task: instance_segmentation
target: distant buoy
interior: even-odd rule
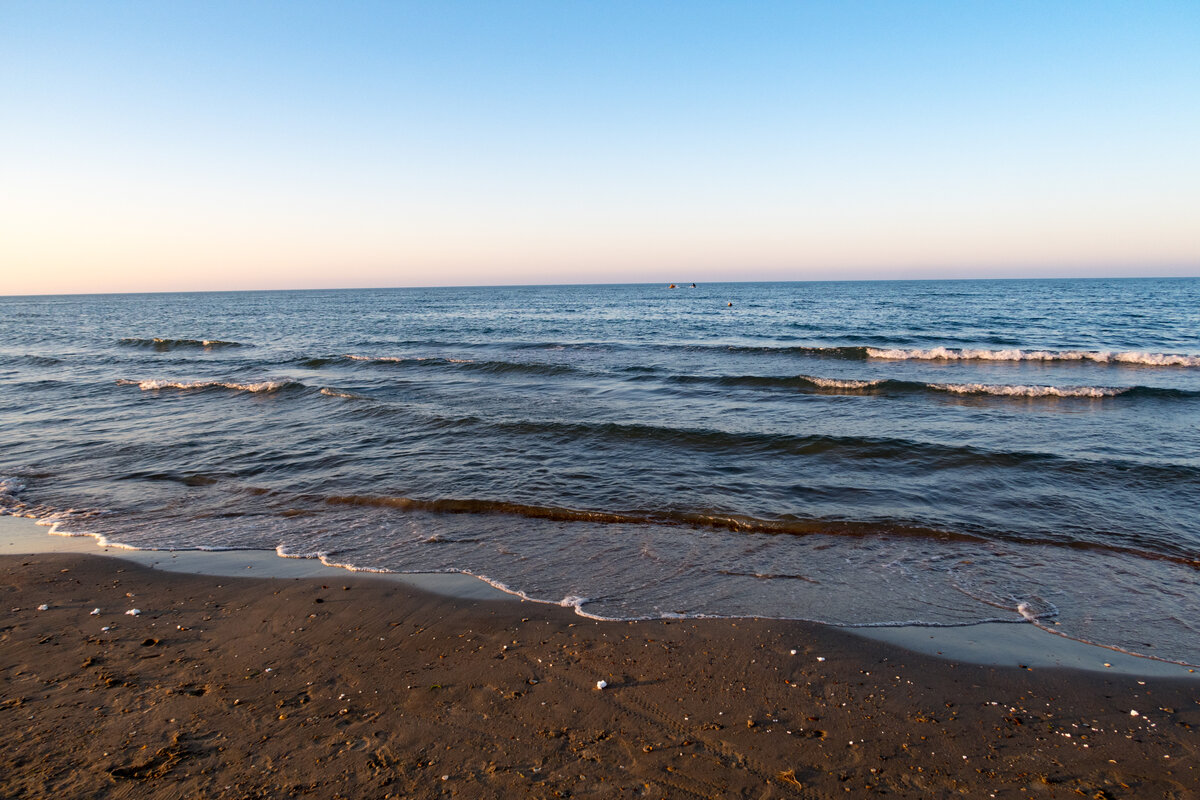
[[[727,305],[728,307],[732,307],[733,306],[732,302],[728,302]]]
[[[671,289],[676,289],[677,287],[676,285],[672,283],[666,288]]]

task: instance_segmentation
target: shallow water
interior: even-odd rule
[[[0,501],[8,511],[59,522],[60,529],[145,548],[262,548],[367,569],[470,572],[533,598],[572,604],[595,616],[752,615],[810,619],[844,625],[1033,620],[1062,634],[1161,658],[1200,663],[1200,280],[894,282],[554,287],[0,298]]]

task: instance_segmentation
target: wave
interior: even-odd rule
[[[690,351],[734,353],[752,355],[790,355],[829,359],[856,360],[860,361],[868,359],[867,346],[819,346],[797,345],[747,345],[743,344],[719,345],[693,343],[676,346],[659,346],[663,349],[681,349]]]
[[[322,387],[318,393],[326,396],[347,399],[366,399],[365,396],[351,392],[346,390],[342,390],[329,387]]]
[[[1200,367],[1200,355],[1172,354],[1141,351],[1000,349],[934,347],[930,348],[908,348],[861,345],[826,346],[817,345],[743,344],[718,345],[698,342],[675,344],[643,344],[604,342],[580,343],[530,343],[509,345],[521,349],[588,349],[625,350],[656,349],[772,355],[791,355],[818,358],[862,361],[871,359],[886,360],[917,360],[1031,362],[1083,362],[1161,367]]]
[[[681,375],[671,375],[666,378],[669,382],[688,384],[710,384],[722,386],[773,389],[793,389],[814,391],[821,390],[842,390],[853,393],[864,393],[890,386],[895,387],[907,385],[903,382],[880,379],[825,378],[807,375],[781,376],[736,375],[713,376]]]
[[[1200,465],[1174,462],[1150,462],[1128,459],[1076,457],[1045,451],[992,449],[965,444],[894,437],[791,433],[674,426],[669,424],[527,419],[519,418],[495,419],[472,415],[445,415],[434,412],[422,412],[422,424],[429,428],[471,437],[488,437],[495,433],[544,441],[569,441],[580,447],[608,447],[627,443],[655,448],[664,453],[683,450],[695,453],[824,458],[839,462],[878,462],[901,472],[912,469],[1036,469],[1087,477],[1092,480],[1108,477],[1127,481],[1133,476],[1150,482],[1169,483],[1200,481]],[[359,414],[384,420],[403,420],[410,425],[414,409],[383,403],[361,407]]]
[[[966,533],[893,525],[787,517],[776,519],[763,519],[745,515],[702,511],[664,510],[602,511],[519,503],[499,500],[450,498],[422,499],[403,496],[371,495],[334,495],[322,498],[327,505],[355,505],[444,514],[494,514],[555,521],[639,525],[680,525],[758,533],[817,534],[821,533],[862,534],[892,533],[898,535],[912,535],[945,540],[985,541],[987,537]]]
[[[797,356],[820,359],[860,361],[880,360],[1024,362],[1066,362],[1157,367],[1200,367],[1200,355],[1175,354],[1140,351],[955,348],[951,347],[915,348],[857,345],[720,344],[702,342],[650,343],[609,341],[565,342],[449,342],[429,340],[413,340],[378,344],[396,347],[490,351],[565,351],[642,352],[647,351],[721,353],[772,356]],[[338,363],[357,362],[410,365],[474,365],[478,369],[501,371],[573,371],[570,365],[432,356],[381,356],[346,354],[298,359],[296,363],[316,368]]]
[[[963,348],[959,349],[940,347],[924,349],[879,348],[866,347],[866,356],[873,359],[906,360],[989,361],[1017,362],[1022,361],[1045,362],[1092,362],[1104,364],[1122,364],[1156,366],[1200,367],[1200,356],[1128,351],[1123,352],[1071,350],[1062,351],[1007,349],[996,350]]]
[[[447,357],[441,356],[372,356],[348,354],[339,356],[306,358],[296,361],[299,365],[311,368],[319,368],[333,364],[357,363],[432,368],[449,366],[460,369],[495,374],[526,374],[550,376],[579,373],[579,369],[568,365],[533,362],[517,362],[501,360],[485,360]]]
[[[1112,397],[1127,393],[1131,389],[1123,388],[1082,386],[1066,387],[1029,385],[995,385],[972,383],[970,384],[926,384],[932,390],[957,394],[991,395],[1030,398],[1065,398],[1070,397],[1093,398]]]
[[[808,375],[780,376],[758,376],[754,375],[726,376],[673,375],[666,379],[672,383],[695,384],[709,384],[721,386],[762,389],[784,389],[814,393],[837,394],[909,394],[925,392],[1029,398],[1107,398],[1125,395],[1145,397],[1176,398],[1199,397],[1200,392],[1138,385],[1126,387],[1090,386],[1018,385],[972,383],[928,383],[889,379],[828,378]]]
[[[271,380],[247,383],[241,383],[218,381],[175,381],[155,379],[138,380],[128,379],[119,379],[115,382],[119,385],[133,385],[144,391],[176,390],[181,391],[199,391],[219,389],[253,393],[274,393],[285,389],[303,387],[303,383],[289,379]]]
[[[149,338],[126,337],[119,340],[119,344],[124,346],[149,348],[161,351],[192,348],[213,349],[240,347],[247,346],[241,343],[234,341],[211,339],[199,339]]]
[[[42,366],[54,366],[64,363],[61,359],[52,356],[34,355],[30,354],[18,355],[0,355],[0,364],[11,365]]]
[[[11,502],[15,502],[15,497],[25,489],[26,485],[25,481],[18,477],[0,475],[0,506],[4,506]]]
[[[603,511],[538,505],[496,500],[465,498],[422,499],[403,496],[371,495],[335,495],[322,498],[325,504],[391,508],[406,512],[425,512],[441,514],[498,515],[559,522],[641,526],[654,525],[727,530],[741,533],[797,536],[818,535],[852,537],[900,537],[952,542],[988,543],[998,539],[1019,544],[1062,547],[1070,549],[1114,553],[1170,562],[1200,569],[1200,559],[1192,552],[1166,552],[1101,541],[1086,541],[992,531],[976,533],[964,530],[949,530],[883,521],[851,521],[787,516],[771,519],[715,511],[659,510]]]

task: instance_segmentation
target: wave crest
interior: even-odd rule
[[[261,382],[242,383],[218,381],[175,381],[155,379],[138,380],[128,379],[117,379],[117,385],[134,385],[143,391],[155,391],[168,390],[191,391],[220,389],[253,393],[273,393],[287,388],[304,386],[303,384],[289,379],[259,381]]]
[[[1052,536],[1031,536],[995,531],[987,533],[926,527],[900,522],[860,521],[784,516],[771,519],[717,511],[672,509],[616,511],[590,510],[473,498],[448,498],[422,499],[403,496],[371,495],[334,495],[320,498],[325,504],[337,506],[360,506],[395,509],[404,512],[426,512],[438,514],[500,515],[567,523],[589,523],[609,525],[635,525],[676,526],[725,530],[748,534],[807,536],[816,535],[867,538],[881,536],[904,538],[985,543],[997,538],[1016,543],[1125,554],[1143,558],[1167,561],[1200,570],[1200,561],[1193,553],[1156,551],[1115,543],[1066,540]]]
[[[865,380],[825,378],[803,375],[798,377],[820,388],[829,389],[843,389],[858,390],[874,388],[886,383],[886,379]]]
[[[327,387],[322,387],[319,393],[326,396],[347,399],[365,399],[363,395],[360,395],[353,392]]]
[[[898,360],[1024,361],[1047,362],[1092,362],[1106,364],[1124,364],[1154,366],[1200,367],[1200,356],[1127,351],[1123,352],[1070,350],[1062,351],[1007,349],[996,350],[964,348],[960,349],[941,347],[924,349],[884,348],[867,347],[866,352],[868,358]]]
[[[970,384],[928,384],[929,388],[938,391],[960,394],[978,394],[987,395],[1036,398],[1045,397],[1071,397],[1094,398],[1111,397],[1123,394],[1131,390],[1127,388],[1081,386],[1067,387],[1030,385],[995,385],[972,383]]]
[[[547,376],[578,373],[579,369],[570,365],[536,362],[497,360],[484,360],[443,356],[376,356],[352,354],[338,356],[301,359],[298,363],[309,368],[319,368],[332,364],[352,362],[377,365],[392,365],[422,368],[448,367],[492,374],[523,374]]]
[[[1124,395],[1143,397],[1186,399],[1200,396],[1200,392],[1138,385],[1124,387],[1075,385],[1071,386],[990,384],[978,383],[928,383],[883,378],[865,379],[822,377],[808,375],[778,376],[763,375],[719,376],[676,375],[667,377],[672,383],[687,384],[704,384],[769,391],[782,390],[829,394],[863,394],[892,395],[930,393],[944,393],[1031,398],[1109,398]]]

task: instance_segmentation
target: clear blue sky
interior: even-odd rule
[[[562,2],[0,2],[0,293],[622,281],[1063,275],[1200,274],[1200,2]]]

